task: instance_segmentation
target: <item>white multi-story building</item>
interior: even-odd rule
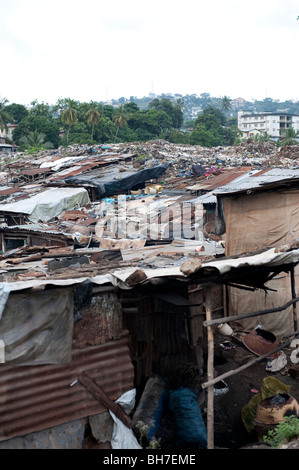
[[[299,133],[299,115],[290,114],[285,112],[271,112],[257,113],[245,111],[238,111],[238,127],[241,132],[243,137],[253,137],[257,134],[260,135],[267,132],[271,139],[276,140],[283,138],[284,134],[284,130],[293,127],[295,131]]]

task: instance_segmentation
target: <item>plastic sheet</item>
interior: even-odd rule
[[[9,296],[10,292],[9,286],[5,283],[0,283],[0,319],[1,321],[2,314],[6,304],[7,300]]]
[[[193,390],[188,388],[181,388],[177,390],[171,390],[169,393],[169,409],[173,412],[177,428],[178,440],[181,442],[197,444],[201,445],[205,449],[207,445],[207,433],[205,423],[203,419],[200,407],[197,401],[199,392]]]
[[[0,338],[4,345],[4,365],[31,365],[67,363],[71,361],[73,326],[73,288],[67,288],[62,290],[52,290],[35,293],[25,294],[11,294],[8,299],[0,321]]]
[[[84,206],[90,202],[89,196],[87,190],[83,188],[51,188],[49,189],[38,193],[33,196],[29,197],[10,203],[4,204],[6,203],[0,204],[0,212],[5,214],[12,212],[18,214],[23,214],[27,215],[29,220],[34,223],[38,223],[39,221],[46,222],[53,218],[58,216],[65,211],[73,209],[79,206]]]
[[[263,379],[262,386],[260,392],[253,397],[247,405],[243,407],[242,412],[242,420],[245,427],[248,432],[252,431],[254,428],[253,420],[254,420],[259,403],[263,400],[281,393],[282,394],[288,393],[291,387],[284,384],[273,377],[270,376]]]
[[[111,441],[111,445],[112,449],[142,449],[137,440],[132,430],[127,427],[122,421],[117,418],[111,410],[108,410],[114,422],[114,427]],[[118,399],[116,401],[122,408],[126,414],[129,414],[133,409],[135,405],[136,388],[125,393]]]
[[[170,162],[163,165],[158,165],[151,168],[146,168],[139,171],[129,171],[119,172],[119,168],[109,168],[106,172],[102,172],[102,176],[97,176],[93,173],[79,175],[65,178],[65,183],[77,184],[83,186],[88,184],[96,187],[97,193],[97,197],[109,197],[139,186],[142,187],[146,181],[153,179],[160,178],[170,165]]]

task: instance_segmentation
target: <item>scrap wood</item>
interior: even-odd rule
[[[132,286],[136,285],[146,280],[147,278],[146,274],[142,271],[142,270],[138,269],[135,271],[130,275],[128,277],[125,282],[126,282],[127,285]]]
[[[78,377],[78,381],[98,400],[108,409],[112,411],[118,419],[119,419],[129,428],[131,428],[131,419],[125,413],[120,406],[120,405],[114,402],[108,398],[106,394],[100,386],[94,381],[83,371]]]
[[[74,278],[89,277],[91,278],[95,276],[112,272],[117,269],[127,267],[133,267],[139,264],[136,262],[127,262],[111,263],[107,259],[104,266],[96,265],[95,263],[92,267],[90,264],[87,266],[82,265],[78,267],[74,266],[58,269],[52,272],[47,272],[47,277],[54,279],[59,279]]]
[[[43,259],[40,253],[37,253],[23,258],[16,258],[6,259],[6,263],[13,264],[19,264],[25,262],[35,261]]]

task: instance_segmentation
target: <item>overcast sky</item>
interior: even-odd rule
[[[298,57],[299,35],[299,5],[298,0],[132,0],[0,0],[0,55],[1,59],[0,98],[6,97],[9,101],[26,105],[35,99],[54,105],[59,98],[70,98],[81,101],[101,101],[114,98],[136,96],[140,98],[152,92],[158,94],[167,93],[194,94],[208,93],[217,97],[228,96],[232,99],[242,97],[248,100],[270,98],[282,100],[299,99],[299,62]]]

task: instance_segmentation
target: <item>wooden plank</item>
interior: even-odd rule
[[[214,375],[214,342],[213,331],[210,325],[207,328],[208,350],[207,373],[207,377],[210,384],[208,387],[207,402],[207,449],[214,449],[214,386],[212,382]],[[211,305],[211,294],[210,289],[207,289],[206,308],[206,318],[209,323],[211,319],[212,312],[210,307]]]

